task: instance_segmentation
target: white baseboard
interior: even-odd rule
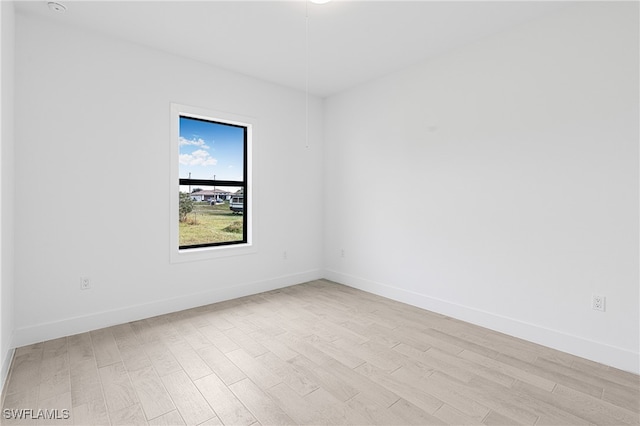
[[[640,375],[640,354],[621,348],[608,345],[540,326],[469,307],[373,281],[331,270],[312,270],[306,272],[278,277],[273,279],[224,288],[142,304],[134,305],[114,310],[16,329],[14,333],[12,347],[18,347],[46,340],[77,334],[110,326],[227,300],[259,293],[324,278],[355,288],[471,323],[620,369]],[[0,379],[4,382],[10,365],[12,352],[3,361]]]
[[[6,394],[5,390],[5,386],[7,382],[9,371],[13,358],[15,351],[12,346],[7,352],[2,359],[1,365],[0,376],[0,392],[2,396],[0,399],[0,404],[4,405],[4,397]]]
[[[148,303],[129,306],[122,308],[46,323],[16,329],[14,333],[13,347],[19,347],[43,341],[76,334],[124,323],[187,309],[286,287],[322,278],[322,270],[312,270],[306,272],[277,277],[272,279],[212,290],[206,292],[186,295],[174,298],[156,301]]]
[[[608,345],[540,326],[454,303],[444,300],[417,293],[332,270],[325,270],[325,278],[332,281],[384,297],[464,321],[574,355],[640,375],[640,354],[621,348]]]

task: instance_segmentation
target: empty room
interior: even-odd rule
[[[353,0],[225,1],[0,1],[1,36],[0,255],[0,373],[2,424],[115,425],[632,425],[640,425],[639,3],[635,1],[400,1]]]

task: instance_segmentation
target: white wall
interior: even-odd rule
[[[15,301],[17,346],[41,340],[302,282],[320,277],[322,264],[321,150],[322,101],[310,98],[310,147],[305,149],[305,94],[174,56],[18,13],[16,17],[16,134]],[[253,117],[259,122],[254,143],[256,192],[254,202],[261,212],[256,231],[258,248],[255,254],[173,265],[169,260],[170,110],[171,102]],[[93,289],[80,291],[80,275],[90,276]],[[296,194],[296,203],[286,203],[287,194]]]
[[[304,149],[304,94],[156,51],[18,14],[16,18],[15,197],[13,192],[12,137],[5,138],[13,108],[5,93],[5,71],[13,72],[5,41],[12,15],[2,2],[3,129],[2,134],[2,356],[6,357],[15,312],[15,346],[317,278],[322,276],[515,335],[638,373],[638,82],[638,44],[637,3],[573,5],[557,15],[486,39],[442,57],[328,99],[324,107],[319,99],[311,99],[311,147]],[[259,219],[259,251],[253,255],[174,265],[169,262],[169,106],[173,102],[256,117],[260,123],[256,149]],[[607,313],[594,312],[588,307],[592,292],[607,295]],[[296,194],[296,203],[273,203],[274,194]],[[90,275],[94,289],[80,292],[79,275]],[[13,288],[13,219],[15,227],[15,295],[6,296]],[[147,202],[139,203],[140,193],[148,194]]]
[[[0,109],[0,213],[0,390],[4,384],[13,352],[13,345],[12,340],[14,325],[13,291],[14,287],[14,242],[13,238],[14,232],[13,212],[14,200],[14,134],[13,113],[14,91],[14,22],[15,16],[13,2],[1,1],[0,6],[0,26],[1,30],[0,41],[1,56],[0,85],[0,96],[1,100]]]
[[[624,369],[639,373],[638,180],[638,3],[577,3],[551,16],[490,37],[449,54],[325,100],[325,257],[327,278],[456,317]],[[590,306],[592,292],[607,296],[607,312],[593,311]]]

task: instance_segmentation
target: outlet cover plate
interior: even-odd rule
[[[592,309],[604,312],[606,307],[605,305],[606,303],[606,297],[602,295],[594,294],[592,296]]]

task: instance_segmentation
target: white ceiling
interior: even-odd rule
[[[536,1],[374,1],[336,0],[324,5],[317,5],[304,0],[278,1],[59,1],[68,7],[65,14],[50,11],[45,1],[21,1],[15,6],[19,13],[38,15],[61,22],[107,34],[254,77],[305,91],[306,74],[305,21],[308,14],[309,92],[324,97],[464,45],[486,36],[540,17],[562,7],[568,3]]]

